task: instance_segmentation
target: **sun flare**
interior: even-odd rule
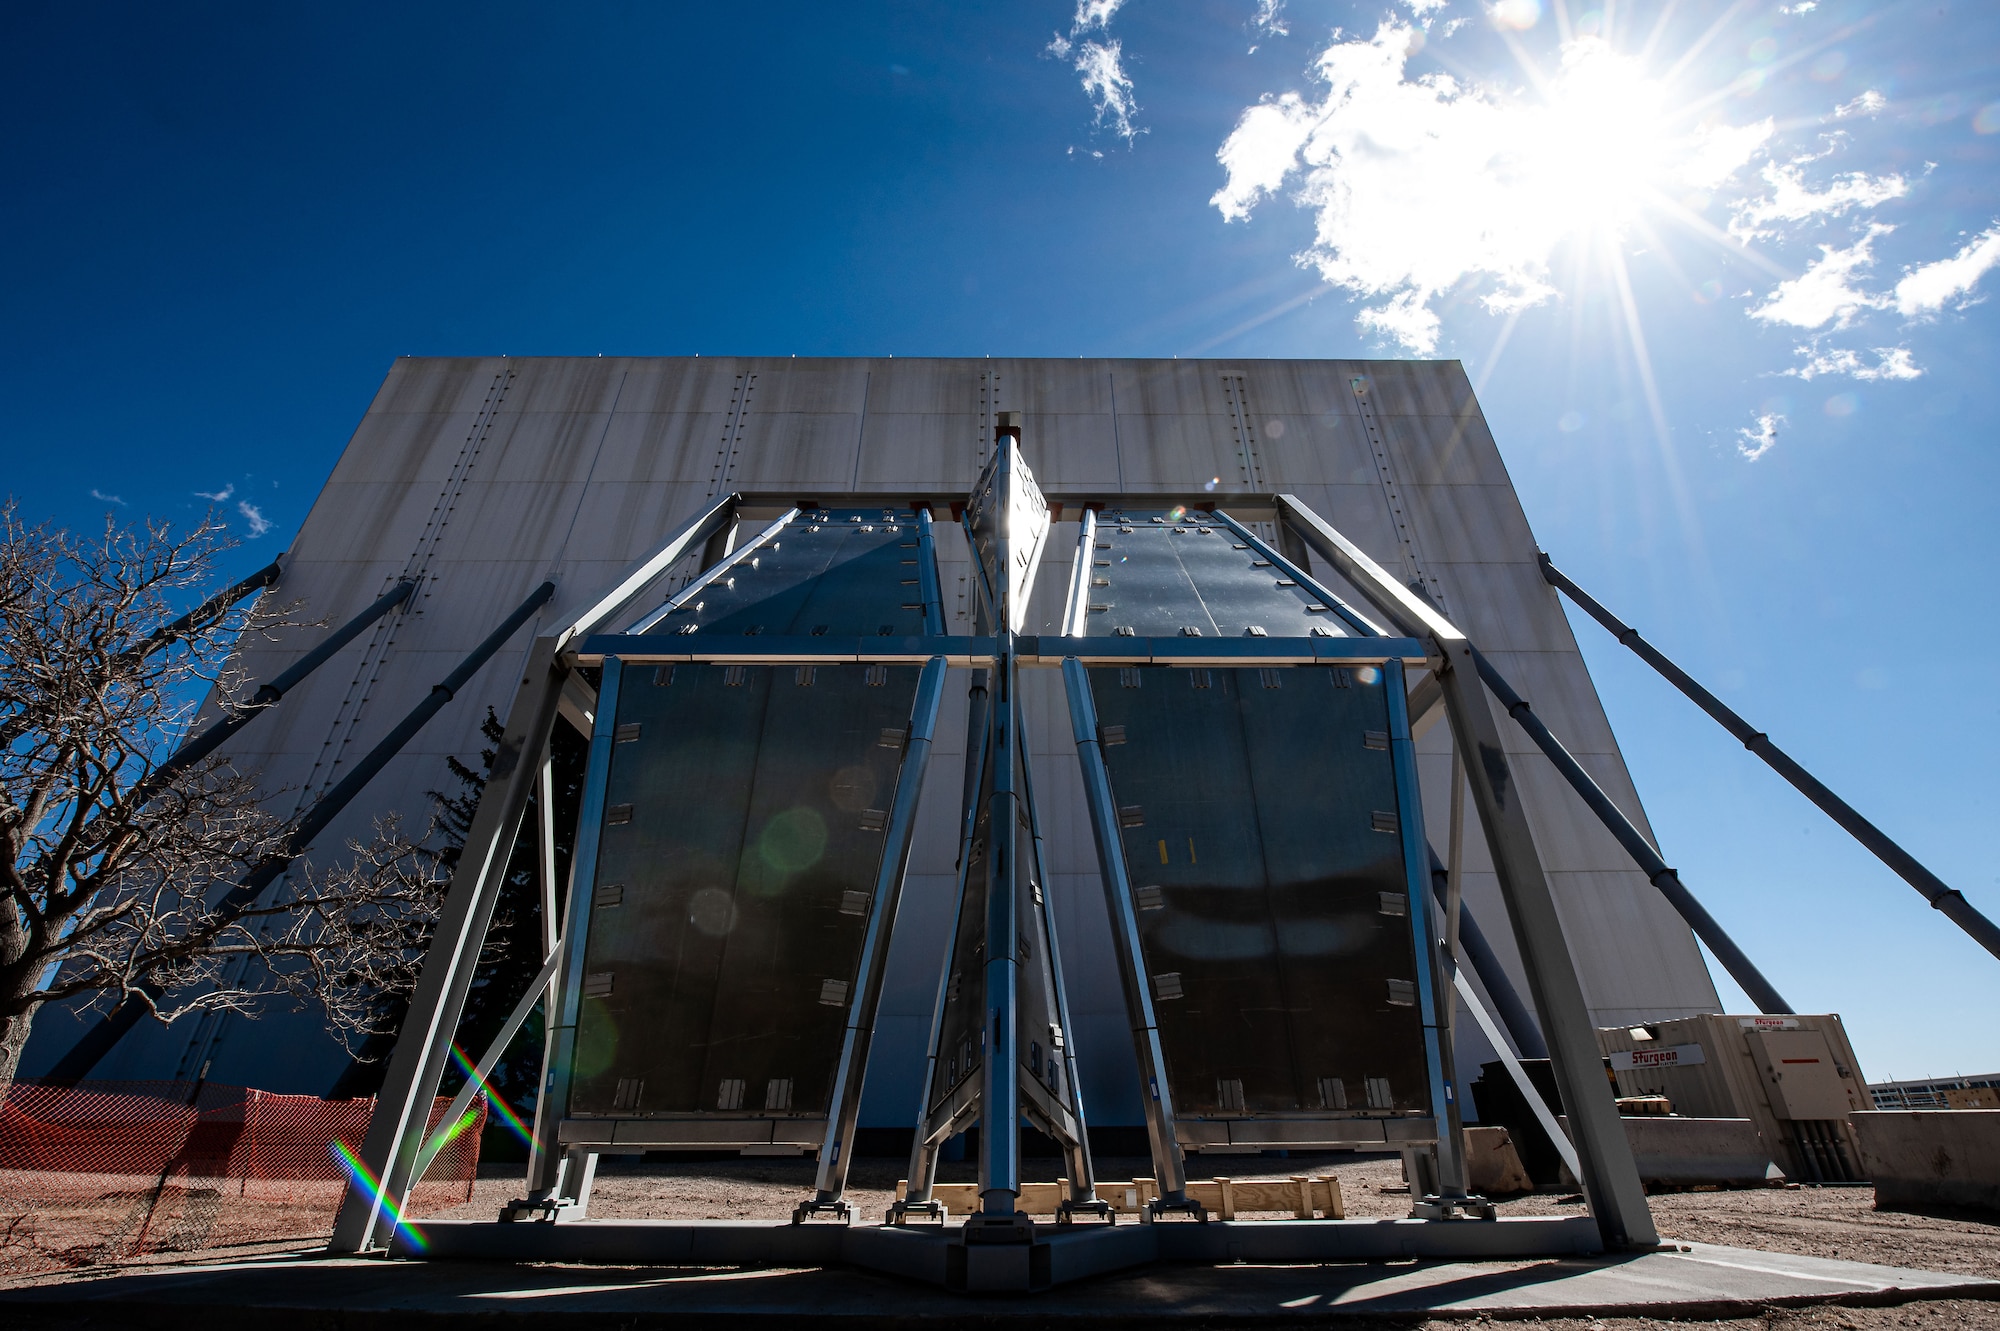
[[[1773,131],[1769,120],[1743,126],[1699,118],[1643,60],[1593,32],[1561,42],[1551,69],[1538,68],[1523,57],[1524,88],[1471,84],[1446,73],[1409,74],[1408,61],[1427,44],[1420,29],[1390,20],[1370,39],[1337,41],[1320,55],[1315,70],[1327,93],[1317,101],[1292,92],[1248,108],[1218,155],[1229,177],[1212,201],[1227,219],[1246,218],[1259,200],[1297,179],[1300,199],[1318,214],[1314,245],[1300,257],[1330,282],[1365,299],[1361,323],[1422,355],[1437,349],[1440,298],[1475,299],[1493,312],[1512,313],[1558,297],[1548,273],[1571,245],[1579,258],[1603,257],[1649,213],[1685,218],[1707,205],[1707,194],[1750,161]]]

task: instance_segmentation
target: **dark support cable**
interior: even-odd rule
[[[145,785],[156,790],[177,773],[199,762],[255,717],[277,703],[289,691],[356,637],[360,632],[410,596],[416,585],[413,581],[402,581],[360,614],[354,617],[276,678],[260,687],[249,701],[185,745],[150,775]]]
[[[1458,942],[1463,959],[1481,982],[1497,1011],[1496,1015],[1515,1043],[1520,1058],[1545,1060],[1549,1055],[1537,1021],[1525,1005],[1479,925],[1470,907],[1461,898]],[[1430,853],[1430,870],[1433,892],[1441,908],[1447,902],[1448,870],[1433,849]]]
[[[225,922],[249,909],[268,886],[284,873],[359,792],[554,593],[556,584],[545,581],[490,635],[339,782],[320,799],[290,833],[280,851],[264,859],[216,904],[216,917]],[[85,1033],[48,1074],[52,1081],[73,1082],[85,1076],[150,1010],[163,991],[148,979],[135,986],[141,993],[128,996],[116,1009]]]
[[[274,561],[264,568],[217,594],[169,624],[155,631],[137,651],[142,655],[170,644],[196,625],[205,623],[246,597],[277,582],[281,572],[280,562]]]
[[[1539,560],[1544,579],[1570,598],[1733,735],[1916,890],[1994,956],[2000,957],[2000,927],[1972,906],[1959,891],[1948,886],[1900,846],[1841,799],[1752,726],[1556,568],[1544,552]]]
[[[1794,1011],[1731,937],[1690,892],[1642,834],[1483,655],[1474,648],[1473,657],[1481,677],[1489,689],[1635,861],[1648,878],[1712,952],[1760,1011],[1786,1015]]]

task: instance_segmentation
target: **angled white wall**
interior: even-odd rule
[[[276,595],[337,626],[405,575],[422,578],[420,591],[239,736],[227,751],[242,770],[260,771],[284,813],[325,792],[541,580],[555,578],[558,595],[373,783],[318,844],[323,860],[390,811],[421,828],[433,789],[452,789],[445,756],[476,762],[479,723],[489,704],[504,714],[534,632],[590,602],[677,525],[722,493],[755,492],[838,504],[843,496],[964,496],[989,450],[995,411],[1024,412],[1024,452],[1049,495],[1205,495],[1226,507],[1231,497],[1294,493],[1406,581],[1418,581],[1472,637],[1642,829],[1644,814],[1564,614],[1537,571],[1535,541],[1463,371],[1456,362],[701,358],[402,359],[396,362],[297,536]],[[1602,1025],[1719,1010],[1716,992],[1689,931],[1504,714],[1498,724],[1512,751],[1589,1001]],[[1084,1089],[1096,1122],[1136,1123],[1137,1106],[1095,861],[1055,672],[1031,672],[1025,695],[1080,1052],[1097,1068]],[[905,1126],[913,1111],[938,962],[950,922],[964,711],[962,682],[947,695],[871,1070],[863,1123]],[[347,1061],[310,1015],[142,1028],[96,1070],[99,1077],[193,1076],[275,1090],[324,1092]],[[1497,888],[1476,830],[1468,835],[1467,898],[1521,983]],[[1420,743],[1426,816],[1433,843],[1443,848],[1451,759],[1442,725]],[[1052,537],[1033,612],[1045,632],[1058,622],[1077,528],[1064,521]],[[942,579],[952,632],[969,631],[964,542],[941,522]],[[271,679],[329,630],[316,628],[244,650],[250,679]],[[41,1019],[23,1071],[46,1068],[80,1029],[66,1013]],[[1491,1057],[1476,1038],[1464,1038],[1461,1061]]]

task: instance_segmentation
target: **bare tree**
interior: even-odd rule
[[[136,996],[164,1021],[215,1008],[252,1012],[273,997],[320,1001],[338,1034],[366,1034],[381,993],[411,986],[416,955],[436,918],[444,880],[433,851],[386,822],[343,869],[296,874],[285,890],[251,904],[217,905],[246,872],[283,848],[287,827],[260,802],[258,782],[217,755],[183,767],[167,762],[206,693],[235,698],[243,681],[230,673],[232,650],[243,637],[298,625],[279,613],[245,611],[214,595],[218,561],[234,544],[213,518],[178,536],[163,524],[122,526],[108,519],[101,535],[87,540],[48,525],[25,525],[11,501],[0,509],[0,918],[0,1094],[13,1079],[36,1012],[45,1004],[93,994],[102,1007]]]

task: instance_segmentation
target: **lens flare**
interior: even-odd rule
[[[335,1140],[331,1146],[332,1154],[348,1175],[352,1185],[380,1207],[390,1218],[393,1230],[402,1231],[411,1246],[419,1252],[428,1251],[428,1242],[414,1222],[406,1222],[399,1208],[384,1195],[379,1181],[353,1151],[343,1141]]]
[[[531,1143],[532,1132],[519,1115],[486,1080],[476,1078],[476,1065],[455,1042],[451,1048],[452,1055],[467,1078],[479,1080],[490,1110],[512,1134],[524,1144]],[[470,1114],[452,1129],[451,1136],[456,1136],[476,1115]]]

